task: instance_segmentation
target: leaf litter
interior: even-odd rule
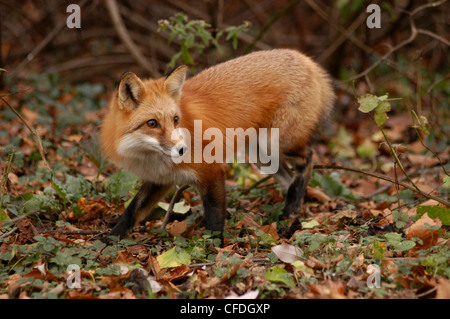
[[[409,190],[376,178],[350,172],[315,170],[305,197],[304,216],[296,220],[278,220],[282,210],[281,191],[271,178],[252,189],[255,177],[262,177],[250,166],[239,169],[230,167],[227,183],[227,199],[228,219],[223,246],[203,227],[201,202],[197,190],[190,188],[185,191],[165,229],[159,229],[173,193],[169,193],[153,210],[149,220],[135,228],[128,239],[111,238],[107,245],[100,240],[112,227],[140,186],[136,177],[107,163],[98,151],[96,128],[101,121],[104,96],[100,93],[89,105],[97,105],[95,109],[79,109],[86,119],[80,124],[55,125],[58,118],[39,121],[38,113],[28,107],[21,107],[24,117],[35,125],[38,132],[46,132],[44,142],[46,157],[54,174],[49,175],[31,136],[17,118],[1,119],[3,149],[0,219],[0,298],[97,298],[269,298],[388,298],[406,294],[414,298],[449,298],[449,208],[435,201],[425,201]],[[394,178],[402,178],[402,173],[392,162],[380,139],[376,138],[377,126],[390,121],[396,122],[396,115],[384,116],[389,109],[385,95],[378,98],[367,96],[362,99],[365,112],[377,110],[377,125],[362,121],[353,135],[343,126],[334,127],[341,137],[332,149],[320,144],[316,152],[325,161],[344,157],[342,165],[360,167],[377,161],[381,171]],[[409,153],[402,158],[406,167],[421,172],[413,178],[420,187],[429,187],[429,191],[442,196],[448,193],[447,177],[437,170],[439,161],[418,143],[413,144]],[[369,268],[372,264],[379,266],[381,288],[368,289]],[[393,143],[400,143],[407,125],[399,124],[386,129]],[[74,289],[67,287],[73,273],[67,272],[69,265],[79,265],[80,287]],[[72,90],[63,94],[67,103],[76,98]],[[11,96],[7,99],[14,105],[20,105],[21,97]],[[448,159],[448,149],[438,153],[442,160]],[[238,183],[234,177],[237,171],[241,172]]]

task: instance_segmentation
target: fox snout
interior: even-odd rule
[[[187,145],[186,145],[183,143],[175,145],[172,149],[172,156],[183,156],[187,151]]]
[[[171,139],[175,144],[171,149],[171,154],[172,158],[177,158],[182,156],[186,154],[188,148],[184,140],[181,130],[177,129],[172,130]]]

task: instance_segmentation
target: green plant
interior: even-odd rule
[[[225,41],[231,40],[233,48],[237,50],[238,42],[238,37],[240,33],[247,30],[250,26],[250,22],[245,22],[238,26],[231,26],[221,30],[212,30],[211,25],[202,20],[190,20],[184,13],[178,13],[168,19],[163,19],[158,22],[159,26],[158,31],[170,30],[169,44],[176,38],[180,41],[180,52],[176,53],[168,64],[168,67],[174,68],[176,63],[182,58],[183,63],[193,67],[194,63],[194,59],[192,55],[192,51],[196,51],[197,54],[201,54],[212,45],[217,49],[221,51],[219,42],[220,38],[226,35]]]

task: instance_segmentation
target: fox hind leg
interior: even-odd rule
[[[288,154],[293,159],[294,169],[294,177],[288,189],[284,199],[285,205],[283,212],[283,216],[288,218],[292,218],[296,217],[301,208],[306,188],[311,176],[312,166],[312,152],[309,148],[297,154]]]
[[[290,168],[285,160],[280,160],[280,163],[278,171],[272,176],[275,180],[280,186],[283,196],[283,198],[286,198],[289,188],[293,180],[292,173]]]

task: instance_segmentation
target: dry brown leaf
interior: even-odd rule
[[[40,235],[36,229],[29,218],[28,218],[19,222],[17,226],[20,231],[20,238],[21,238],[20,242],[23,243],[27,241],[32,241],[34,236]]]
[[[258,228],[261,226],[254,220],[255,216],[253,213],[249,212],[247,213],[243,213],[246,215],[240,220],[239,220],[236,226],[237,229],[242,228],[242,226],[250,227],[254,227]],[[242,214],[236,214],[236,216],[240,216]]]
[[[175,221],[170,224],[168,228],[168,231],[171,236],[176,237],[174,236],[179,236],[184,233],[187,229],[187,224],[186,220],[180,221],[175,220]]]
[[[437,158],[423,155],[419,154],[408,154],[407,157],[411,164],[416,165],[422,167],[432,167],[438,164],[439,164],[439,160]]]
[[[437,289],[436,294],[436,299],[450,299],[450,280],[447,279],[443,277],[438,277],[438,282],[436,286]]]
[[[308,286],[313,296],[311,297],[320,298],[325,298],[342,299],[346,298],[345,293],[345,284],[342,282],[327,281],[327,282],[319,284],[309,284]]]
[[[180,280],[187,278],[193,271],[191,268],[185,265],[182,265],[172,269],[165,274],[161,280],[164,281],[175,283]]]
[[[164,271],[166,270],[162,271],[161,270],[159,263],[156,258],[151,255],[150,255],[147,261],[147,263],[153,274],[156,278],[160,278],[162,277],[162,273],[166,272]]]
[[[270,235],[275,239],[278,240],[279,238],[279,236],[276,229],[277,228],[276,223],[277,222],[273,222],[273,223],[269,225],[265,225],[261,227],[260,226],[260,230]]]
[[[308,186],[306,192],[306,197],[311,199],[315,199],[320,203],[328,202],[331,201],[330,197],[324,193],[324,192],[319,189],[312,187]]]
[[[323,269],[325,268],[325,264],[324,264],[320,261],[314,257],[312,256],[310,256],[310,257],[306,262],[305,264],[309,267],[315,269]]]
[[[409,251],[409,253],[415,253],[417,250],[426,249],[432,246],[436,243],[438,239],[439,229],[432,230],[430,227],[435,226],[442,227],[442,223],[439,218],[433,219],[430,218],[426,212],[422,217],[413,224],[410,228],[406,230],[407,234],[406,239],[410,239],[414,237],[420,238],[423,242],[423,244],[416,243],[416,246]]]
[[[116,264],[120,263],[127,264],[131,264],[136,261],[136,259],[130,251],[126,250],[122,250],[117,253],[117,257],[114,262]]]

